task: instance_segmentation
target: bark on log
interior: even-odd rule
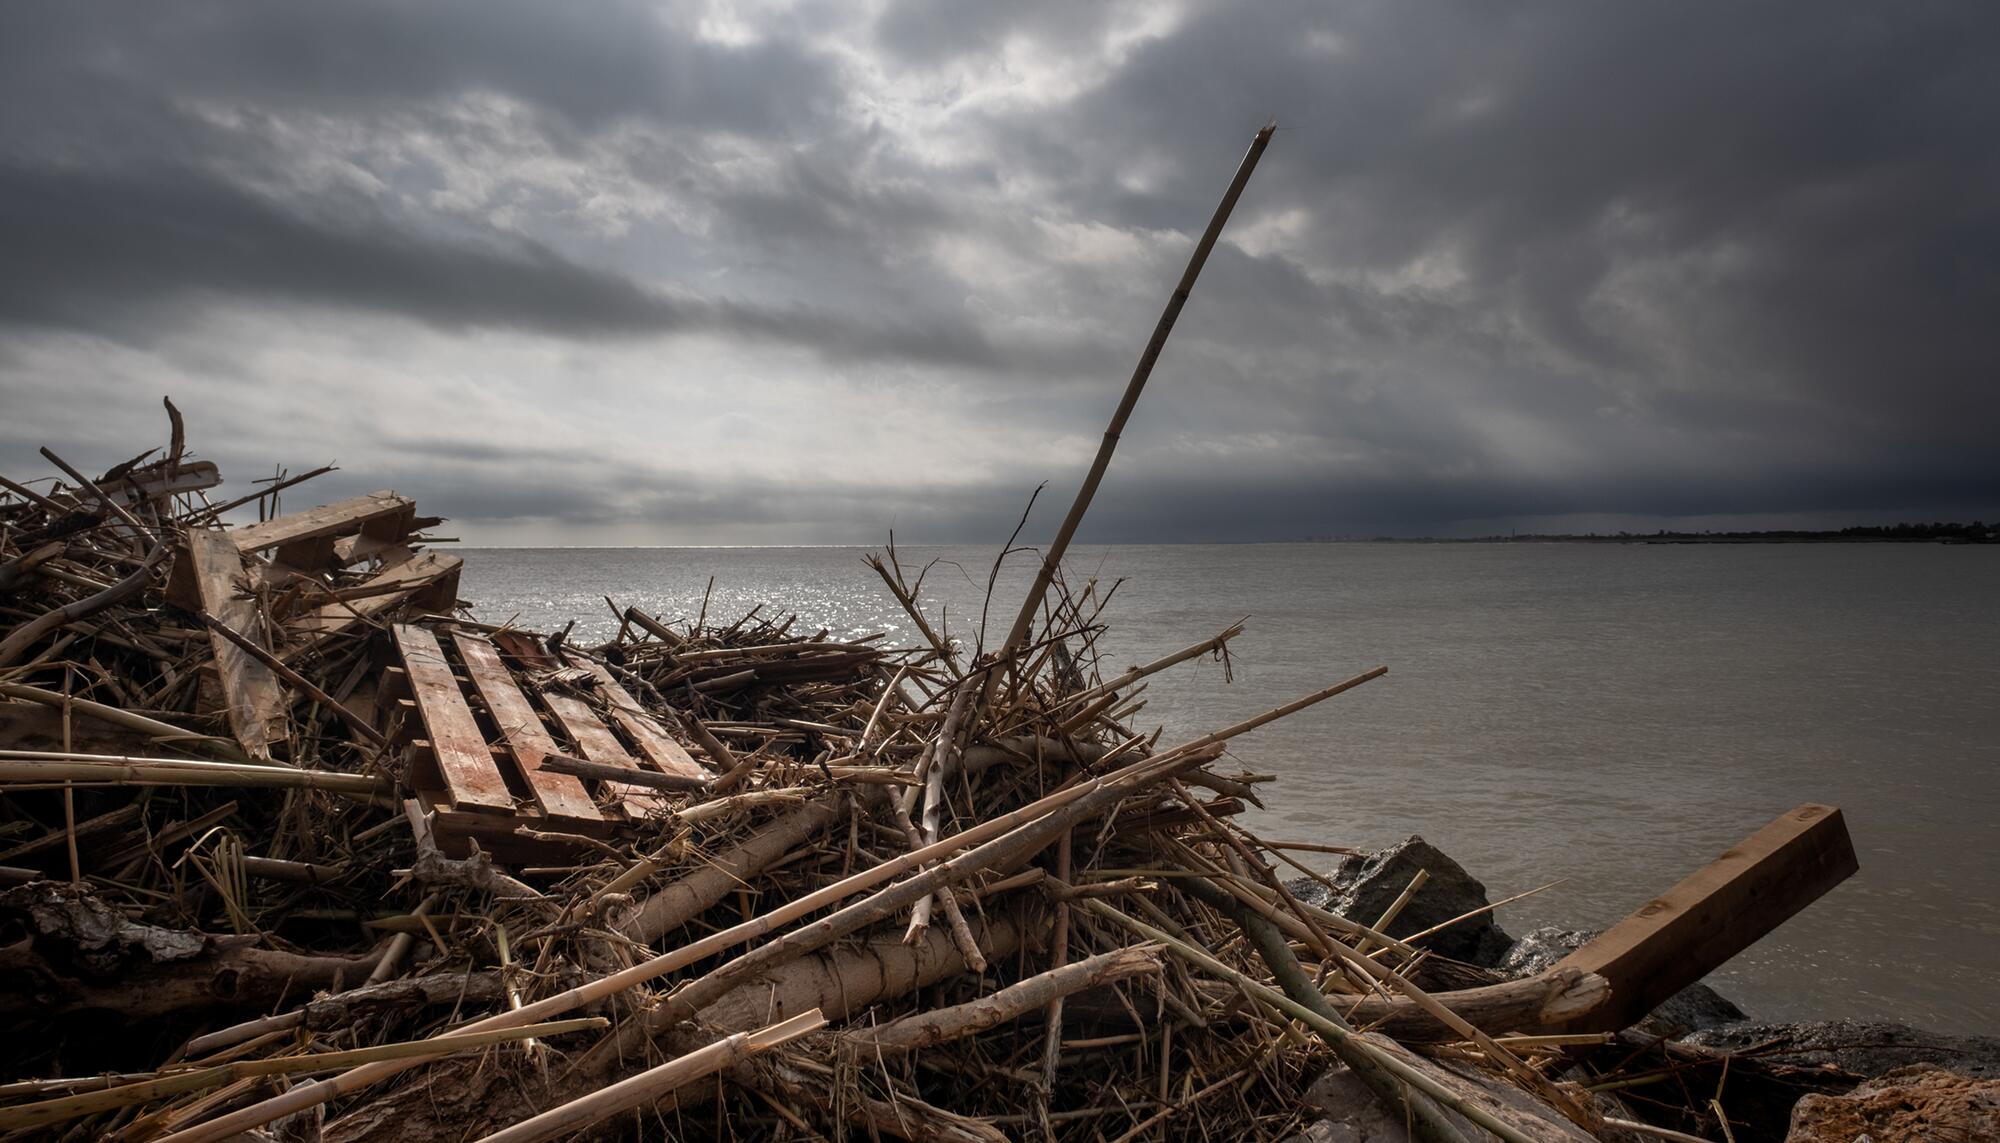
[[[828,797],[790,811],[759,829],[752,837],[722,854],[693,873],[649,896],[617,930],[623,935],[649,945],[703,913],[736,889],[753,880],[765,867],[829,826],[839,815],[839,799]]]
[[[298,996],[366,978],[380,955],[378,951],[353,957],[304,955],[249,946],[254,937],[208,937],[211,952],[184,961],[127,965],[108,980],[97,980],[52,962],[35,950],[30,940],[0,949],[0,1014],[52,1016],[87,1010],[108,1010],[131,1022],[226,1009],[236,1011],[265,1009],[287,995]]]
[[[915,945],[903,945],[894,938],[883,938],[860,947],[792,961],[744,983],[698,1012],[697,1022],[716,1031],[734,1031],[817,1008],[835,1021],[882,1000],[900,996],[968,971],[965,961],[947,932],[932,931]],[[1027,925],[1011,916],[995,914],[976,934],[989,959],[1009,956],[1018,948]]]
[[[1053,969],[964,1004],[917,1013],[872,1030],[847,1034],[846,1041],[863,1052],[897,1053],[918,1050],[980,1033],[1041,1009],[1053,1001],[1095,987],[1158,970],[1162,963],[1156,946],[1138,945],[1099,955]]]

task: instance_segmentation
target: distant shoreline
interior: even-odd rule
[[[1727,532],[1686,532],[1661,530],[1649,533],[1520,534],[1454,538],[1424,537],[1309,537],[1299,542],[1316,543],[1364,542],[1375,543],[1573,543],[1663,544],[1935,543],[1959,545],[2000,543],[2000,528],[1977,521],[1970,523],[1901,524],[1888,526],[1859,526],[1836,530],[1778,530]]]
[[[1971,523],[1904,524],[1885,526],[1859,526],[1836,530],[1786,530],[1707,532],[1674,531],[1598,533],[1535,533],[1470,537],[1407,537],[1340,534],[1257,540],[1086,540],[1083,547],[1332,544],[1506,544],[1510,543],[1651,544],[1841,544],[1930,543],[1958,545],[2000,544],[2000,528],[1975,521]],[[470,543],[432,539],[430,543],[450,542],[462,550],[643,550],[828,549],[875,550],[880,543],[704,544],[571,544],[537,545]],[[906,541],[905,546],[917,548],[980,546],[976,541]]]
[[[1298,542],[1314,543],[1459,544],[1604,544],[1723,545],[1785,544],[1899,544],[1922,543],[1953,545],[1975,545],[2000,543],[1992,538],[1901,537],[1848,537],[1836,535],[1766,536],[1731,534],[1713,534],[1671,535],[1664,536],[1644,535],[1531,535],[1459,538],[1412,538],[1380,537],[1363,540],[1327,540],[1311,539]]]

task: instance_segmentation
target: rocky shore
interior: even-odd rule
[[[1587,1052],[1569,1079],[1589,1089],[1595,1076],[1615,1062],[1621,1074],[1655,1082],[1624,1080],[1595,1093],[1608,1113],[1703,1138],[1721,1138],[1709,1099],[1718,1098],[1736,1143],[1846,1143],[1915,1140],[2000,1140],[2000,1037],[1945,1034],[1900,1024],[1839,1019],[1785,1023],[1762,1022],[1705,983],[1682,990],[1604,1048]],[[1427,877],[1382,930],[1399,939],[1418,937],[1441,960],[1427,967],[1434,978],[1461,986],[1519,978],[1546,970],[1597,935],[1594,931],[1541,927],[1515,938],[1499,926],[1485,885],[1450,856],[1417,835],[1374,853],[1345,857],[1322,878],[1301,878],[1288,885],[1303,901],[1369,924],[1390,911],[1421,871]],[[1335,1073],[1309,1088],[1305,1100],[1329,1113],[1300,1137],[1313,1143],[1388,1143],[1409,1138],[1401,1124],[1354,1112],[1357,1103],[1341,1094],[1348,1077]],[[1632,1065],[1643,1057],[1657,1060],[1656,1076]]]

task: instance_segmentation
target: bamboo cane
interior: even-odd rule
[[[0,749],[0,783],[65,781],[94,782],[119,785],[148,785],[318,789],[347,794],[382,795],[394,792],[394,783],[388,779],[369,775],[292,769],[288,767],[194,760]]]
[[[1273,122],[1258,131],[1199,241],[1138,362],[1076,498],[1044,556],[1032,587],[998,655],[1002,658],[1010,656],[1025,642],[1034,616],[1105,473],[1124,428],[1197,279],[1276,127]]]
[[[584,1017],[520,1027],[492,1030],[445,1041],[430,1039],[361,1048],[237,1062],[164,1074],[94,1091],[0,1109],[0,1129],[37,1127],[232,1082],[241,1078],[330,1070],[389,1059],[427,1059],[509,1041],[608,1027],[610,1021],[601,1017]]]
[[[664,1097],[699,1078],[718,1072],[824,1026],[826,1021],[817,1008],[756,1032],[738,1033],[680,1057],[484,1137],[479,1143],[537,1143],[585,1128]]]

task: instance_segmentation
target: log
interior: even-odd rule
[[[1211,218],[1138,361],[1075,500],[1044,555],[1034,583],[998,653],[1003,659],[1020,650],[1069,544],[1091,502],[1108,466],[1126,423],[1189,296],[1196,281],[1259,160],[1276,129],[1275,121],[1258,131]]]
[[[1483,987],[1432,994],[1432,998],[1468,1023],[1490,1035],[1518,1031],[1548,1032],[1568,1028],[1570,1022],[1607,1003],[1613,992],[1606,978],[1570,967],[1559,966],[1536,976]],[[1343,1014],[1356,1026],[1376,1028],[1398,1040],[1414,1043],[1456,1040],[1463,1038],[1409,998],[1370,998],[1342,1007]]]
[[[113,978],[104,981],[82,976],[44,957],[27,941],[0,950],[0,1014],[55,1016],[87,1010],[109,1010],[128,1022],[223,1010],[263,1010],[283,998],[334,986],[339,981],[365,980],[379,956],[378,951],[354,956],[305,955],[250,946],[256,937],[191,935],[205,942],[210,951],[187,960],[128,964]]]
[[[693,872],[647,897],[634,914],[616,927],[620,933],[644,944],[654,944],[664,935],[694,919],[735,890],[758,876],[769,864],[827,828],[839,817],[840,803],[836,797],[825,797],[790,811],[761,827],[747,840],[718,855]]]
[[[1161,962],[1157,945],[1136,945],[1102,954],[1038,974],[973,1001],[918,1013],[870,1030],[848,1033],[844,1038],[848,1046],[864,1053],[899,1053],[923,1049],[979,1033],[1037,1011],[1057,999],[1133,976],[1159,971]]]
[[[101,722],[140,734],[159,744],[200,745],[245,761],[241,748],[233,739],[209,736],[115,707],[22,684],[0,682],[0,696],[34,703],[57,710],[67,708],[75,716]],[[71,748],[87,753],[110,754],[130,754],[130,750],[84,749],[85,739],[78,737]],[[41,744],[26,741],[12,742],[0,738],[0,745],[28,749]],[[47,741],[46,745],[60,747],[60,724],[58,720],[58,736]],[[79,736],[88,733],[73,724],[72,733]]]

